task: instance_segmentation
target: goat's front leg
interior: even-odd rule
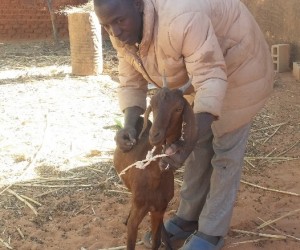
[[[135,249],[136,241],[137,237],[138,227],[141,222],[146,215],[148,211],[148,208],[146,207],[137,207],[134,203],[131,208],[129,216],[127,220],[127,250],[133,250]]]

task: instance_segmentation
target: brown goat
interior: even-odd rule
[[[190,106],[183,96],[183,91],[179,89],[171,90],[165,87],[161,89],[151,98],[150,105],[144,115],[144,127],[143,124],[143,119],[139,118],[136,126],[137,134],[140,134],[137,144],[128,152],[123,152],[117,147],[114,153],[114,164],[116,171],[120,174],[125,168],[134,163],[145,159],[148,152],[156,145],[154,155],[161,154],[166,146],[183,139],[183,146],[192,149],[195,142],[196,134],[194,115]],[[150,212],[151,218],[152,249],[158,249],[161,243],[161,237],[167,249],[173,249],[163,224],[163,218],[167,207],[174,194],[174,178],[173,171],[169,170],[161,171],[159,164],[159,160],[154,160],[144,169],[139,169],[133,166],[120,176],[126,186],[132,193],[132,197],[130,213],[127,222],[127,249],[131,250],[135,249],[138,227],[141,222],[147,213]],[[148,117],[151,110],[153,113],[153,122],[152,127]]]

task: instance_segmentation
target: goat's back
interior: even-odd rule
[[[169,201],[173,198],[174,192],[174,176],[172,171],[161,171],[158,164],[159,163],[159,159],[151,162],[145,169],[139,169],[135,167],[131,168],[124,174],[121,177],[126,187],[132,192],[135,203],[141,205],[148,205],[155,210],[165,209]],[[124,152],[117,147],[114,153],[114,165],[117,172],[119,173],[128,166],[138,161],[144,160],[147,154],[152,148],[149,142],[149,131],[151,127],[151,122],[148,120],[148,125],[140,139],[138,139],[137,143],[129,152]],[[136,124],[137,136],[141,132],[143,125],[143,120],[141,117]],[[161,148],[158,148],[155,153],[160,153]]]

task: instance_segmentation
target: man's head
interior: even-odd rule
[[[133,45],[134,44],[141,41],[142,35],[143,26],[142,18],[143,4],[143,0],[94,0],[95,12],[98,18],[100,23],[111,36],[115,37],[125,44]]]

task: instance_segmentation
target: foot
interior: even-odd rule
[[[189,237],[185,242],[181,249],[179,250],[220,250],[224,245],[224,239],[221,237],[215,236],[211,236],[204,234],[200,232],[197,232]]]
[[[214,245],[217,245],[221,237],[219,236],[213,236],[205,234],[201,232],[197,232],[196,234],[195,232],[195,235],[201,238]]]
[[[198,222],[196,221],[187,221],[175,215],[175,216],[170,219],[164,223],[165,228],[172,243],[173,242],[179,240],[185,240],[198,229]],[[144,244],[147,248],[151,248],[152,244],[152,239],[151,232],[147,232],[144,237],[143,240]]]
[[[193,232],[197,230],[198,226],[198,221],[191,221],[185,220],[176,215],[175,215],[165,223],[168,223],[168,221],[171,221],[179,227],[184,231],[191,231]]]
[[[171,240],[186,239],[193,233],[197,230],[198,226],[198,221],[188,221],[181,218],[176,215],[164,223],[164,225],[171,239]]]

